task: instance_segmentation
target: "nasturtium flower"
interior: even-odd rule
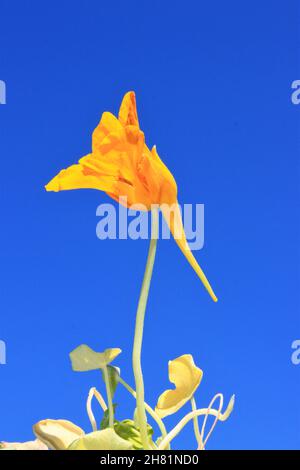
[[[133,448],[131,442],[120,437],[113,429],[109,428],[99,431],[95,431],[87,434],[79,427],[70,421],[64,420],[59,420],[47,419],[36,423],[33,427],[34,434],[38,437],[39,441],[45,444],[49,448],[53,450],[130,450]]]
[[[0,442],[0,450],[48,450],[48,447],[42,442],[38,439],[37,439],[33,441],[21,442],[23,443],[17,442]]]
[[[81,437],[85,434],[81,428],[70,421],[61,419],[57,420],[51,419],[46,419],[41,421],[40,421],[33,426],[33,431],[37,438],[45,444],[52,450],[66,450],[71,444],[73,442]]]
[[[196,272],[214,301],[217,299],[205,275],[188,247],[177,200],[177,185],[174,177],[160,158],[155,146],[151,150],[146,146],[144,133],[140,129],[134,92],[128,92],[124,97],[120,108],[118,118],[108,112],[104,112],[100,122],[94,131],[92,137],[92,151],[77,163],[63,170],[46,185],[46,191],[56,191],[86,188],[101,190],[125,206],[139,205],[146,210],[151,210],[153,205],[159,206],[175,240],[190,264]]]
[[[171,389],[167,390],[161,394],[158,400],[155,411],[162,418],[174,413],[178,410],[188,401],[192,398],[202,379],[203,371],[197,367],[194,363],[193,357],[189,354],[185,354],[169,362],[168,366],[169,370],[169,381],[175,385],[175,389]]]

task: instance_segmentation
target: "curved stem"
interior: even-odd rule
[[[220,393],[214,396],[209,405],[207,414],[205,416],[201,431],[202,443],[202,445],[197,449],[200,450],[204,450],[206,444],[216,425],[219,419],[220,414],[223,407],[223,404],[224,400],[223,395]],[[209,432],[208,432],[207,436],[204,441],[205,426],[206,427],[209,411],[212,407],[214,403],[218,398],[220,401],[218,411],[218,415],[216,416],[214,421]]]
[[[153,409],[145,402],[145,409],[148,413],[155,421],[157,424],[161,432],[163,437],[167,436],[167,431],[163,422],[161,419]],[[131,395],[135,398],[136,398],[136,393],[129,384],[128,384],[120,377],[119,376],[119,381]]]
[[[97,431],[97,426],[96,422],[92,409],[91,405],[92,399],[94,395],[94,391],[92,387],[89,392],[86,404],[87,413],[92,427],[93,432],[96,431]]]
[[[113,428],[114,424],[114,412],[113,407],[111,390],[110,385],[109,377],[108,373],[107,366],[104,366],[103,369],[104,378],[106,386],[107,398],[109,414],[109,427],[112,428]]]
[[[104,412],[107,410],[107,406],[104,399],[103,398],[99,391],[95,388],[94,388],[93,392],[95,397],[97,400],[99,404]]]
[[[92,400],[94,396],[95,396],[104,412],[106,411],[107,407],[105,402],[102,396],[95,387],[92,387],[89,392],[86,404],[87,413],[92,427],[93,431],[97,431],[97,425],[92,409]]]
[[[147,261],[142,285],[140,295],[136,316],[136,320],[134,340],[132,362],[136,388],[136,393],[137,415],[142,442],[144,450],[149,450],[150,448],[148,441],[147,428],[147,421],[144,400],[144,387],[141,363],[141,353],[143,333],[145,313],[154,263],[158,236],[158,213],[157,209],[152,209],[151,213],[152,217],[151,238]]]
[[[202,448],[203,443],[202,438],[199,427],[198,416],[194,416],[193,421],[194,427],[194,431],[198,446],[199,449],[200,445]],[[194,397],[192,397],[191,402],[192,410],[195,411],[197,410],[196,402]]]
[[[185,426],[191,420],[195,417],[199,416],[208,415],[216,416],[221,421],[225,421],[228,417],[227,413],[221,414],[219,410],[211,409],[203,408],[205,409],[200,409],[192,411],[185,416],[168,434],[162,441],[159,446],[159,450],[165,450],[167,445],[172,441]]]

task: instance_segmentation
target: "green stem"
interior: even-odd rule
[[[109,378],[107,366],[106,365],[103,369],[104,379],[106,386],[107,400],[108,404],[109,416],[109,427],[112,428],[113,428],[114,424],[114,413],[112,400],[112,396],[111,391]]]
[[[145,402],[145,409],[152,418],[154,419],[158,426],[162,434],[162,437],[165,437],[167,435],[167,431],[164,424],[162,420],[152,408]],[[121,377],[119,377],[119,381],[131,395],[135,398],[136,398],[136,393],[128,383],[124,381]]]
[[[144,387],[142,370],[141,365],[141,354],[144,323],[145,313],[149,291],[155,257],[158,234],[158,213],[156,208],[151,211],[152,219],[151,238],[148,255],[138,306],[136,316],[136,320],[134,340],[132,362],[136,388],[136,393],[137,415],[142,442],[144,450],[148,450],[151,449],[148,442],[147,427],[147,420],[144,399]]]

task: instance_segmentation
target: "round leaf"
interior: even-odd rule
[[[131,443],[123,439],[111,428],[108,428],[103,430],[90,433],[80,438],[75,441],[70,445],[68,450],[132,450],[132,446]]]

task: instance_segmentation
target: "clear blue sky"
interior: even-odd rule
[[[76,1],[29,2],[1,0],[0,7],[0,79],[7,82],[7,105],[0,106],[1,210],[0,253],[1,259],[0,338],[7,342],[7,365],[0,367],[0,440],[30,440],[32,424],[45,417],[70,419],[89,430],[84,401],[90,385],[102,386],[98,373],[82,374],[71,372],[68,353],[81,342],[99,350],[112,346],[124,349],[118,363],[125,378],[132,383],[131,352],[135,312],[148,246],[147,241],[98,241],[95,233],[97,204],[110,201],[105,194],[91,190],[47,194],[42,187],[56,172],[90,151],[92,131],[104,110],[116,112],[123,94],[130,89],[136,90],[141,124],[150,145],[157,144],[158,150],[178,181],[180,203],[205,203],[205,247],[195,254],[219,294],[220,302],[214,305],[172,240],[159,243],[146,323],[143,362],[148,401],[152,404],[168,385],[167,360],[189,352],[205,373],[198,395],[198,406],[205,406],[216,392],[222,391],[227,399],[235,392],[237,405],[229,422],[219,425],[208,448],[260,449],[300,448],[300,367],[291,363],[291,342],[300,337],[299,304],[299,257],[298,124],[300,108],[291,103],[291,82],[299,77],[299,18],[295,1],[175,1]],[[134,403],[121,389],[116,397],[119,418],[130,417]],[[192,425],[175,441],[175,448],[193,448]],[[177,421],[172,418],[166,422],[169,427]]]

